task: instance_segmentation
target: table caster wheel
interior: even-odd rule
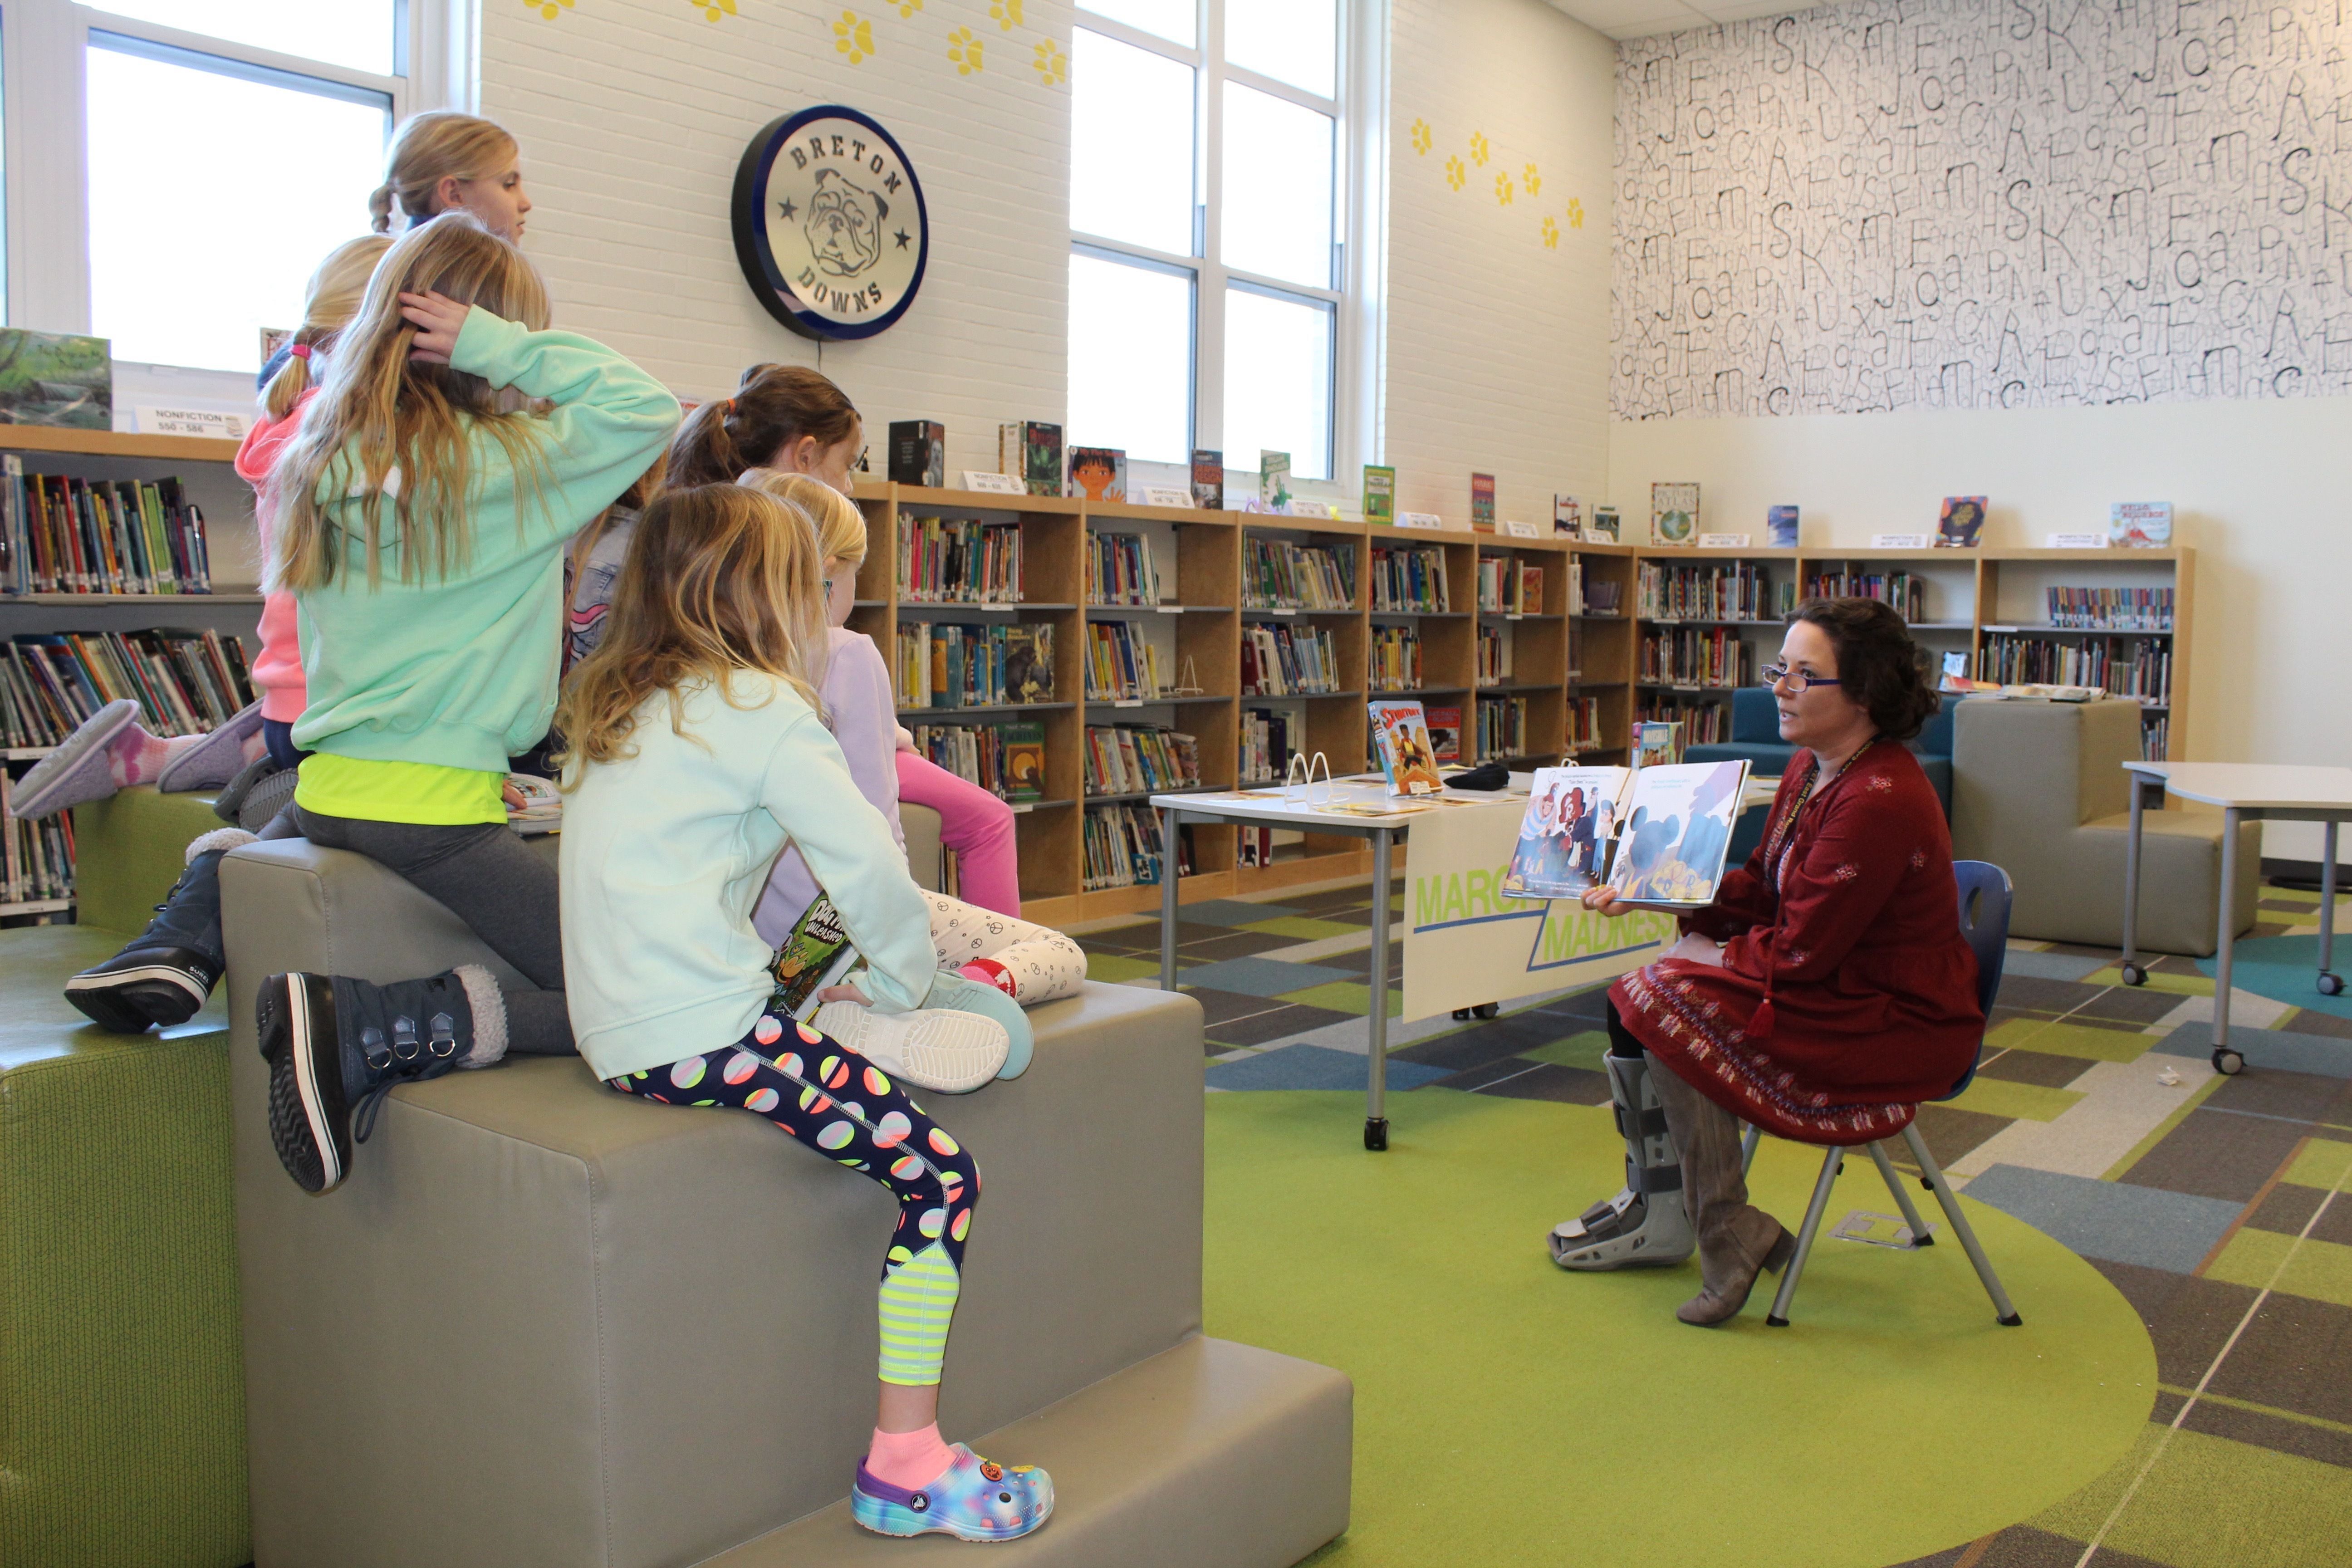
[[[1489,1003],[1475,1005],[1469,1011],[1476,1019],[1490,1020],[1499,1016],[1499,1003]]]
[[[1364,1144],[1367,1151],[1379,1152],[1388,1149],[1388,1121],[1384,1118],[1368,1118],[1365,1124],[1364,1136]]]
[[[2342,994],[2344,988],[2343,978],[2332,973],[2322,973],[2317,978],[2317,990],[2322,995],[2335,996]]]
[[[2211,1060],[2215,1071],[2225,1076],[2233,1076],[2241,1073],[2244,1066],[2244,1059],[2242,1054],[2233,1048],[2217,1047],[2212,1054]]]
[[[2126,963],[2121,965],[2120,976],[2124,984],[2136,987],[2145,984],[2147,977],[2147,972],[2137,964]]]

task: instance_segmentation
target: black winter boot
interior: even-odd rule
[[[323,1194],[348,1175],[355,1144],[368,1141],[382,1098],[398,1085],[435,1079],[458,1068],[484,1067],[502,1058],[506,1045],[505,1009],[495,981],[487,970],[470,964],[434,977],[380,985],[346,977],[294,973],[268,976],[257,1003],[259,1048],[270,1068],[268,1120],[273,1144],[289,1173],[308,1192]]]
[[[105,1029],[131,1034],[184,1022],[203,1006],[226,969],[217,866],[227,851],[256,840],[252,833],[224,827],[201,836],[188,847],[187,868],[143,931],[110,960],[73,975],[65,985],[65,998]]]

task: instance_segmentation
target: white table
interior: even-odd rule
[[[1371,841],[1373,889],[1369,1003],[1369,1067],[1365,1148],[1377,1152],[1388,1148],[1388,1128],[1384,1100],[1388,1017],[1391,864],[1393,843],[1420,815],[1509,801],[1524,810],[1525,788],[1488,792],[1446,790],[1436,798],[1460,803],[1439,806],[1391,797],[1378,779],[1349,777],[1332,783],[1151,795],[1149,804],[1160,811],[1163,822],[1161,989],[1177,990],[1177,956],[1179,826],[1184,820],[1276,826],[1315,833],[1364,837]],[[1315,808],[1333,804],[1356,805],[1373,815],[1335,814]]]
[[[2229,1044],[2229,1018],[2234,946],[2233,893],[2240,823],[2251,820],[2315,821],[2324,824],[2317,989],[2323,995],[2341,994],[2344,984],[2331,970],[2338,823],[2352,819],[2352,767],[2131,761],[2122,764],[2131,776],[2130,817],[2125,883],[2121,974],[2128,986],[2144,983],[2147,972],[2137,963],[2136,925],[2143,810],[2168,795],[2223,807],[2224,819],[2219,904],[2212,1061],[2216,1071],[2231,1075],[2242,1069],[2244,1057]]]

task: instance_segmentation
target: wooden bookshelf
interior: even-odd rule
[[[32,426],[0,425],[0,451],[68,453],[89,456],[171,459],[184,461],[228,463],[233,460],[241,443],[236,440]]]

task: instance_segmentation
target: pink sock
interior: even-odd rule
[[[957,973],[962,977],[996,988],[1008,996],[1017,997],[1014,978],[1006,966],[993,959],[975,959],[962,965]]]
[[[134,721],[107,744],[110,774],[117,789],[153,783],[182,742],[153,736]]]
[[[955,1461],[935,1422],[917,1431],[890,1434],[876,1428],[865,1468],[877,1479],[908,1490],[919,1489],[937,1480]]]

